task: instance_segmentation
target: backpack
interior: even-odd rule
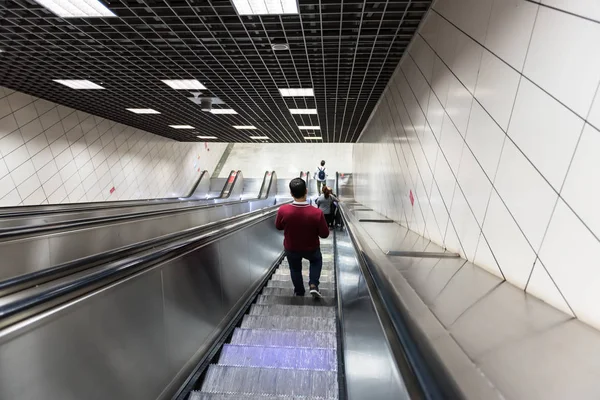
[[[324,169],[319,168],[318,177],[319,181],[325,181],[326,179],[325,169],[323,168]]]

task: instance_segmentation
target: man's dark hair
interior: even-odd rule
[[[320,164],[322,166],[326,165],[325,164],[325,162],[323,159]]]
[[[292,195],[295,199],[301,198],[305,196],[307,192],[306,186],[306,182],[301,178],[296,178],[292,179],[289,185],[290,191]]]

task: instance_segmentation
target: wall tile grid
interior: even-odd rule
[[[326,166],[331,177],[337,172],[350,172],[352,167],[352,144],[346,143],[247,143],[237,143],[233,147],[231,152],[221,171],[220,177],[225,177],[233,169],[241,169],[245,178],[262,178],[265,171],[270,170],[276,171],[278,178],[296,178],[301,170],[315,171],[321,160],[326,160]]]
[[[589,0],[544,0],[540,3],[521,0],[439,0],[432,7],[396,71],[354,150],[355,194],[357,200],[404,225],[560,309],[595,327],[600,328],[600,232],[600,156],[600,2]]]
[[[60,203],[171,197],[187,194],[198,175],[198,168],[214,168],[226,144],[215,144],[205,147],[203,143],[181,143],[25,94],[0,87],[0,206],[32,205]]]

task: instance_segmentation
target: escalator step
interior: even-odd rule
[[[326,399],[321,397],[293,396],[282,396],[260,395],[248,395],[236,394],[214,393],[206,393],[198,391],[195,391],[190,394],[189,400],[333,400],[333,398]]]
[[[327,271],[328,271],[330,275],[334,275],[334,266],[332,265],[323,264],[322,268],[322,272]],[[278,269],[279,270],[289,271],[289,266],[286,264],[282,263]],[[303,270],[309,271],[309,265],[307,264],[308,265],[303,265]]]
[[[265,368],[229,367],[231,366],[210,365],[202,386],[202,392],[210,392],[236,394],[299,396],[310,396],[331,399],[338,399],[338,393],[337,372],[329,371],[302,370]]]
[[[314,370],[329,371],[337,371],[337,358],[335,349],[274,347],[238,345],[225,344],[222,349],[218,364],[220,365],[250,367]]]
[[[293,294],[293,289],[268,287],[265,287],[262,292],[262,294],[267,295],[292,296]],[[328,289],[323,289],[319,289],[323,297],[334,297],[334,292]],[[308,295],[308,291],[306,294]]]
[[[291,279],[289,273],[289,272],[286,274],[274,274],[271,278],[271,280],[284,281],[288,281]],[[322,282],[333,282],[334,280],[333,276],[321,275],[319,279],[321,283]],[[308,270],[307,273],[302,275],[305,278],[305,282],[308,282]]]
[[[268,282],[267,287],[286,288],[293,288],[293,283],[292,283],[290,278],[289,277],[287,281],[271,280]],[[319,288],[323,290],[324,289],[326,289],[331,290],[335,288],[335,284],[333,283],[325,282],[327,283],[320,283]],[[308,284],[305,280],[305,286],[308,287]]]
[[[254,304],[251,308],[249,315],[270,316],[284,316],[307,317],[312,317],[335,318],[335,308],[331,307],[300,306],[282,305],[264,305]]]
[[[336,306],[336,299],[332,297],[327,297],[319,299],[314,299],[309,296],[299,297],[301,296],[297,296],[271,295],[259,295],[257,300],[257,304],[274,304],[297,305],[312,305],[322,307],[327,307]]]
[[[284,275],[289,276],[289,268],[278,268],[275,272],[276,275]],[[321,272],[321,276],[330,276],[334,275],[334,271],[330,269],[322,269]],[[309,269],[307,268],[302,270],[303,277],[304,276],[309,276]]]
[[[290,331],[278,330],[246,329],[236,328],[231,339],[231,344],[248,345],[259,345],[268,346],[291,347],[318,348],[331,348],[335,349],[337,345],[336,335],[331,332],[309,331]]]
[[[249,329],[265,329],[288,330],[308,330],[315,331],[336,332],[336,322],[335,318],[309,317],[296,317],[274,316],[265,316],[245,315],[240,328]]]

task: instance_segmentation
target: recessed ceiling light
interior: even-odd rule
[[[297,0],[233,0],[234,5],[239,15],[257,15],[280,14],[298,14],[298,7]]]
[[[103,89],[105,88],[92,82],[88,80],[52,80],[55,82],[69,87],[73,89]]]
[[[60,17],[67,18],[80,18],[93,17],[116,17],[116,15],[101,3],[96,0],[33,0],[35,1],[55,14]]]
[[[238,114],[237,111],[236,111],[232,109],[212,109],[211,108],[210,113],[215,114]]]
[[[316,137],[318,136],[307,136],[309,137],[304,137],[305,140],[322,140],[322,137],[320,136]]]
[[[217,139],[217,137],[215,136],[197,136],[197,138],[202,139],[208,140],[209,139]]]
[[[279,44],[272,44],[272,50],[277,51],[289,50],[289,45],[285,43],[281,43]]]
[[[128,108],[125,110],[132,112],[136,114],[161,114],[160,112],[153,109],[135,108]]]
[[[169,127],[176,129],[196,129],[192,126],[188,125],[169,125]]]
[[[270,138],[266,136],[251,136],[248,138],[255,140],[267,140]]]
[[[320,130],[320,126],[299,126],[298,128],[301,130]]]
[[[175,80],[162,80],[162,82],[166,84],[172,88],[178,90],[206,90],[206,87],[196,79],[177,79]]]
[[[315,109],[290,109],[291,114],[310,114],[315,115],[317,114],[317,110]]]
[[[284,89],[279,89],[280,92],[283,97],[309,97],[314,96],[314,92],[312,88],[307,89],[295,88],[296,89],[291,88],[288,88]]]
[[[251,125],[235,125],[234,128],[240,130],[256,130],[257,128],[255,126]]]

